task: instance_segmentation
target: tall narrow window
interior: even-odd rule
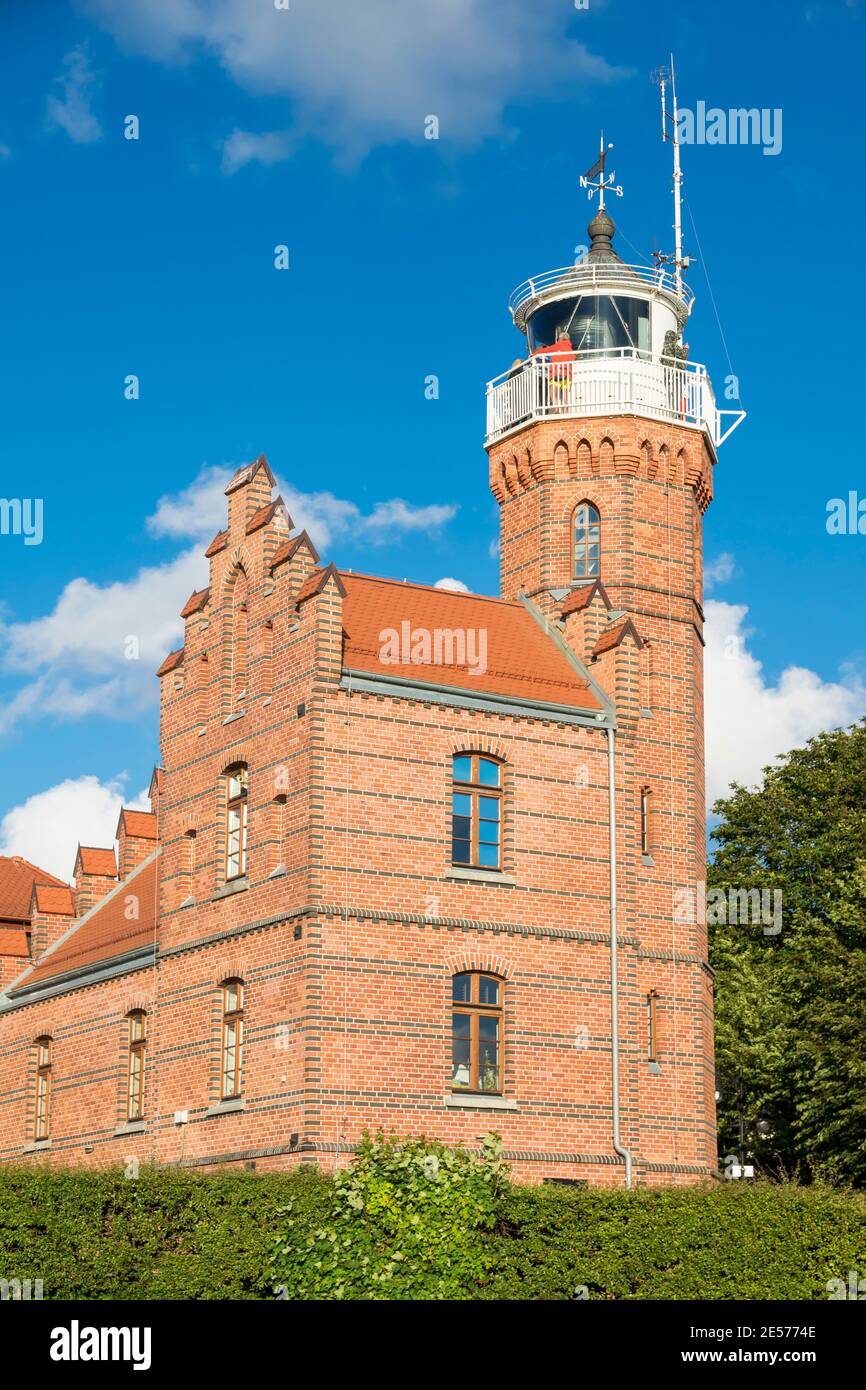
[[[503,982],[494,976],[471,972],[458,974],[452,977],[452,1086],[455,1091],[500,1093],[502,1088]]]
[[[128,1014],[128,1064],[127,1117],[128,1121],[137,1121],[142,1119],[144,1114],[144,1090],[146,1035],[146,1014],[139,1009]]]
[[[51,1038],[43,1037],[36,1040],[35,1047],[36,1073],[36,1083],[34,1129],[34,1140],[48,1139],[50,1132],[50,1108],[52,1075],[51,1052]]]
[[[493,759],[475,753],[454,755],[452,769],[452,864],[497,870],[501,868],[501,765]]]
[[[243,983],[239,979],[225,982],[222,988],[221,1090],[222,1099],[240,1097],[242,1089],[242,1065],[244,1012]]]
[[[641,852],[644,857],[649,857],[652,853],[651,790],[647,787],[642,787],[640,794],[640,820]]]
[[[247,576],[240,566],[231,577],[226,594],[225,625],[224,634],[226,643],[223,666],[225,698],[229,714],[243,707],[247,695],[249,626]]]
[[[647,1061],[652,1062],[657,1062],[657,1035],[656,1002],[659,994],[655,989],[651,989],[646,996],[647,1022]]]
[[[244,764],[228,770],[225,776],[227,801],[226,808],[226,830],[225,875],[227,881],[246,875],[248,816],[248,769]]]
[[[598,511],[591,503],[584,501],[577,506],[574,513],[574,577],[597,577],[600,573],[600,519]]]

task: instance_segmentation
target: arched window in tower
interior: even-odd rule
[[[592,503],[583,500],[576,508],[574,514],[574,577],[597,577],[600,573],[600,519],[598,511]]]
[[[225,772],[226,816],[225,871],[226,882],[246,875],[247,859],[248,809],[248,770],[245,764],[238,764]]]

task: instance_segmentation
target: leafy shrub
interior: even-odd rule
[[[289,1299],[454,1299],[471,1297],[490,1266],[489,1240],[484,1237],[494,1226],[504,1175],[499,1137],[491,1134],[485,1141],[482,1157],[421,1139],[400,1140],[379,1133],[375,1138],[365,1135],[349,1168],[335,1175],[328,1219],[312,1230],[302,1228],[292,1203],[287,1207],[288,1227],[275,1246],[272,1265],[275,1284],[285,1286]]]

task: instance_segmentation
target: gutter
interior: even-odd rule
[[[607,727],[608,755],[610,862],[610,964],[611,1020],[612,1102],[613,1146],[615,1153],[625,1161],[625,1184],[627,1189],[632,1189],[632,1155],[621,1143],[620,1089],[619,1078],[620,1056],[619,1034],[618,947],[617,859],[616,842],[615,751],[615,733],[613,728]]]

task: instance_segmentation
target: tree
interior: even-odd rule
[[[752,790],[737,785],[712,808],[721,821],[711,833],[718,847],[707,874],[710,888],[782,890],[782,931],[776,936],[764,934],[762,926],[710,921],[710,958],[716,973],[720,1140],[723,1153],[748,1151],[761,1167],[800,1171],[805,1178],[822,1171],[860,1186],[866,1185],[866,873],[866,719],[847,729],[821,734],[764,770],[763,785]]]

